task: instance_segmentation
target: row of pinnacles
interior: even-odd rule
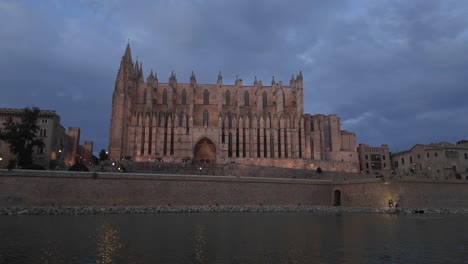
[[[340,130],[340,119],[335,115],[311,115],[303,113],[303,79],[302,72],[292,77],[288,86],[284,86],[281,81],[277,82],[273,78],[270,86],[263,86],[262,81],[255,79],[253,86],[245,85],[238,77],[233,85],[225,85],[220,71],[216,84],[199,84],[193,71],[189,83],[178,83],[175,72],[171,74],[167,83],[160,83],[156,74],[152,70],[145,83],[142,63],[133,62],[128,44],[117,75],[113,97],[109,148],[110,158],[114,160],[128,159],[138,162],[161,162],[182,163],[191,160],[201,164],[221,164],[234,163],[250,165],[309,168],[313,169],[320,167],[326,170],[355,172],[359,171],[355,134]]]

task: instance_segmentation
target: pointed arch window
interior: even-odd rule
[[[162,101],[164,102],[162,102],[165,106],[167,103],[167,91],[165,88],[163,91],[163,96]]]
[[[143,103],[146,103],[147,97],[147,92],[145,89],[143,96]]]
[[[263,92],[262,96],[263,98],[262,97],[263,101],[263,108],[266,108],[267,106],[267,96],[266,92]]]
[[[244,96],[244,100],[245,106],[249,106],[249,92],[247,91],[245,91]]]
[[[203,99],[204,105],[208,105],[209,103],[209,91],[207,90],[205,90],[203,95]]]
[[[209,116],[209,114],[207,110],[205,110],[203,114],[203,126],[208,126]]]
[[[182,105],[186,105],[187,104],[186,101],[186,91],[185,88],[182,92],[182,96],[181,103]]]
[[[228,91],[230,90],[226,91],[226,105],[230,105],[230,91]]]
[[[229,133],[228,138],[228,157],[232,157],[232,133]]]

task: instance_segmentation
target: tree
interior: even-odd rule
[[[10,151],[17,156],[18,166],[23,167],[28,166],[32,164],[32,155],[34,147],[42,147],[44,144],[42,140],[36,137],[39,127],[37,123],[40,111],[39,108],[33,107],[35,108],[25,108],[20,122],[15,122],[11,115],[4,124],[4,129],[0,133],[0,140],[7,142],[10,146]]]
[[[107,152],[103,149],[101,149],[101,151],[99,153],[99,161],[101,161],[108,160],[108,156]]]

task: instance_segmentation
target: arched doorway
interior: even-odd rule
[[[341,206],[341,190],[334,190],[333,197],[333,206]]]
[[[205,137],[198,141],[199,142],[195,145],[194,152],[194,160],[200,164],[212,164],[216,163],[216,148],[213,142],[209,139]]]

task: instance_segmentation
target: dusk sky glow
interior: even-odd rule
[[[405,150],[416,144],[446,141],[452,143],[468,137],[468,1],[434,0],[393,1],[349,0],[308,1],[250,0],[220,1],[198,0],[136,1],[64,0],[32,1],[20,0],[0,0],[0,107],[17,108],[36,106],[42,109],[56,110],[63,126],[81,127],[81,140],[94,140],[95,153],[108,148],[108,140],[112,94],[119,65],[129,38],[134,60],[139,59],[143,64],[145,79],[153,68],[161,82],[167,82],[172,70],[176,73],[179,83],[187,83],[193,69],[199,83],[215,83],[221,69],[224,84],[233,84],[237,74],[247,86],[252,84],[255,76],[267,86],[273,77],[288,86],[291,74],[304,73],[304,112],[312,114],[337,114],[341,119],[342,129],[357,133],[357,142],[378,146],[388,144],[392,152]]]

